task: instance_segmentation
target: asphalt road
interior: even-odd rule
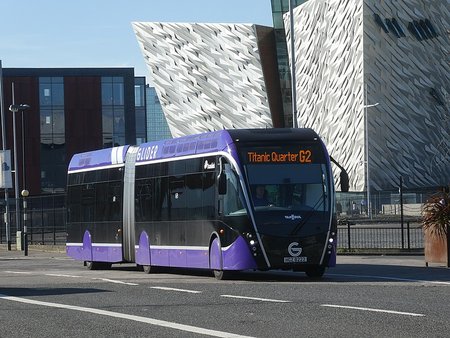
[[[426,267],[422,256],[338,256],[338,267],[328,270],[322,280],[310,280],[302,273],[285,272],[241,273],[231,280],[217,281],[207,272],[162,269],[157,273],[146,275],[131,264],[113,265],[113,270],[89,271],[81,263],[66,257],[61,253],[48,253],[30,250],[29,256],[24,257],[22,252],[0,250],[0,337],[202,337],[206,336],[227,337],[282,337],[295,336],[318,337],[450,337],[450,269],[443,267]]]

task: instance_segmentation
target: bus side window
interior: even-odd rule
[[[240,210],[245,211],[244,203],[243,205],[242,200],[242,195],[240,189],[240,185],[237,176],[229,164],[225,164],[226,186],[226,193],[223,200],[224,202],[224,215],[229,215],[235,212]]]

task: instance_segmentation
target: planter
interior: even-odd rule
[[[450,236],[445,237],[439,236],[434,233],[431,233],[429,229],[425,229],[424,231],[425,261],[427,267],[429,263],[445,264],[445,266],[450,267],[449,255],[448,238]]]

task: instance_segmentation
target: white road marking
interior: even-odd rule
[[[334,276],[348,277],[361,278],[369,278],[387,280],[403,281],[408,282],[415,282],[426,283],[435,284],[450,285],[450,282],[442,281],[430,281],[417,279],[413,279],[396,277],[375,276],[371,275],[362,275],[342,274],[337,274],[327,273],[327,275]]]
[[[125,314],[121,313],[85,307],[75,306],[64,304],[39,301],[23,298],[4,295],[0,293],[0,299],[29,304],[44,306],[63,309],[85,312],[117,318],[125,319],[149,324],[178,330],[217,337],[244,338],[248,338],[251,336],[245,336],[226,332],[207,329],[199,327],[161,320],[151,318]]]
[[[129,282],[125,282],[121,281],[108,279],[104,278],[93,278],[91,279],[104,281],[107,282],[112,282],[110,283],[120,284],[136,286],[140,284],[138,284]]]
[[[62,277],[77,278],[81,278],[82,276],[73,275],[59,274],[44,274],[47,276]]]
[[[231,295],[221,295],[221,297],[231,298],[244,299],[251,300],[255,300],[269,302],[276,302],[285,303],[289,303],[292,301],[281,300],[271,299],[252,297],[241,296]]]
[[[151,287],[149,288],[156,289],[171,291],[183,292],[190,293],[195,293],[197,294],[202,292],[200,291],[196,291],[192,290],[182,289],[166,287],[159,287],[155,286],[157,287]]]
[[[29,272],[13,271],[3,271],[6,273],[20,274],[24,274],[31,275],[32,273],[33,272]]]
[[[405,312],[394,311],[390,310],[378,309],[362,307],[346,306],[337,305],[329,304],[323,304],[320,306],[327,307],[338,308],[351,309],[364,311],[379,312],[385,313],[402,315],[413,316],[419,316],[417,317],[426,316],[423,314]]]

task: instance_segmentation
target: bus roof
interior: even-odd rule
[[[143,162],[153,160],[184,156],[221,151],[226,149],[233,142],[228,130],[219,130],[221,131],[216,131],[193,135],[160,141],[144,143],[139,146],[136,162]]]
[[[69,164],[68,172],[73,171],[105,167],[105,166],[118,165],[125,163],[125,157],[129,146],[120,146],[118,147],[98,150],[76,154],[72,158]]]
[[[137,155],[136,162],[144,162],[154,160],[214,152],[223,151],[231,152],[234,150],[229,148],[232,143],[242,141],[256,142],[261,141],[274,141],[279,140],[288,141],[308,141],[319,140],[319,136],[311,129],[307,128],[270,128],[268,129],[240,129],[222,130],[158,141],[143,143],[137,147]],[[121,164],[125,162],[126,154],[130,146],[121,146],[112,148],[82,153],[74,155],[69,165],[69,172],[73,171],[89,169]]]

